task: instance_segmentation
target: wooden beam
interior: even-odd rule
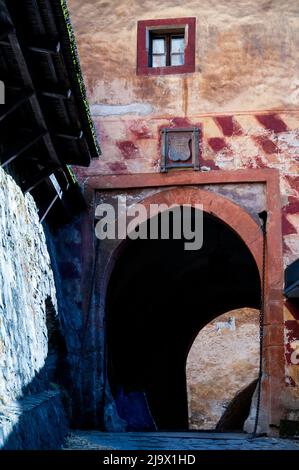
[[[72,94],[71,88],[66,90],[57,91],[53,90],[37,90],[37,94],[38,93],[43,96],[51,98],[62,99],[69,100]]]
[[[30,51],[40,53],[44,53],[51,54],[55,55],[59,53],[61,48],[61,43],[59,42],[54,42],[56,43],[45,45],[31,45],[27,46]]]
[[[5,153],[0,156],[1,166],[4,167],[10,163],[27,150],[31,147],[47,134],[47,130],[43,130],[37,135],[36,135],[26,142],[22,143],[19,147],[9,150]]]
[[[0,34],[0,41],[1,41],[9,36],[9,34],[14,33],[15,31],[15,29],[13,25],[6,25],[5,27],[1,26],[1,30],[2,30]],[[5,41],[5,44],[9,44],[10,43]]]
[[[55,170],[59,168],[59,166],[57,165],[52,165],[39,171],[34,177],[29,179],[25,184],[22,184],[22,190],[26,193],[31,191],[43,181],[52,174]]]
[[[50,90],[44,90],[38,89],[34,91],[36,92],[34,93],[44,96],[52,98],[64,99],[69,100],[72,95],[72,91],[71,89],[61,90],[54,90],[56,89]],[[9,89],[15,91],[19,91],[23,90],[23,87],[16,85],[8,83],[6,85],[6,89]]]
[[[34,92],[33,90],[29,90],[22,93],[11,103],[4,104],[4,105],[0,107],[0,122],[4,120],[7,116],[13,112],[20,106],[29,99],[33,96]]]
[[[20,72],[21,77],[25,87],[28,88],[32,89],[34,88],[31,76],[19,42],[17,35],[15,33],[13,34],[9,34],[9,42]]]
[[[52,199],[50,203],[47,207],[44,212],[41,216],[40,219],[40,223],[42,223],[55,203],[59,197],[57,194],[56,194],[54,198]]]
[[[35,89],[33,84],[30,72],[21,47],[16,34],[10,34],[9,37],[10,44],[16,60],[18,64],[19,68],[24,84],[27,89]],[[46,122],[36,92],[31,96],[30,101],[35,117],[40,126],[46,131],[43,136],[49,152],[53,161],[58,162],[59,160],[55,149],[51,141],[50,135],[47,130],[47,124]],[[71,91],[67,89],[64,93],[63,98],[68,99],[71,95]],[[5,163],[6,165],[16,157],[12,155]],[[1,163],[1,156],[0,161]]]
[[[52,134],[53,136],[64,139],[73,140],[80,140],[83,138],[83,134],[84,135],[82,130],[81,130],[76,134],[70,134],[60,133],[56,132]]]

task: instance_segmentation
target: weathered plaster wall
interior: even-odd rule
[[[151,114],[190,115],[200,112],[211,112],[260,110],[278,108],[293,108],[299,105],[298,75],[297,71],[299,59],[298,44],[299,12],[296,0],[281,2],[277,0],[211,0],[189,0],[183,3],[177,0],[146,0],[142,3],[137,0],[112,1],[96,0],[91,1],[69,0],[69,5],[76,30],[82,62],[91,98],[91,104],[120,105],[129,105],[133,103],[147,104],[152,106]],[[196,72],[183,77],[178,75],[153,77],[136,76],[136,20],[179,17],[197,17]],[[122,114],[117,109],[115,114]],[[140,114],[145,111],[141,107]]]
[[[258,377],[259,338],[259,314],[257,310],[245,308],[226,313],[217,318],[200,331],[191,348],[188,357],[186,369],[188,391],[189,413],[189,424],[191,429],[215,429],[218,422],[230,403],[238,392],[246,387]]]
[[[57,444],[56,436],[63,434],[66,422],[58,391],[54,393],[56,402],[46,395],[39,400],[35,399],[35,394],[44,392],[45,388],[51,388],[49,381],[52,376],[51,367],[47,370],[46,365],[48,351],[47,304],[51,304],[55,316],[56,298],[54,281],[44,233],[39,221],[35,203],[30,195],[24,195],[11,178],[0,168],[0,341],[0,447],[13,439],[17,448],[34,448],[38,440],[43,441],[44,448],[50,448],[53,443]],[[43,427],[52,430],[52,439],[43,439]],[[34,394],[25,407],[23,400],[25,396]],[[30,432],[19,423],[23,421],[30,428]],[[57,420],[61,422],[61,429],[56,432]],[[49,423],[42,421],[49,412]],[[45,407],[43,411],[37,410],[41,404]],[[54,430],[52,426],[51,415],[55,422]],[[48,398],[51,412],[47,408]]]
[[[188,0],[183,4],[177,0],[149,1],[125,0],[121,2],[98,0],[68,0],[74,26],[93,116],[99,133],[103,154],[99,160],[94,160],[88,169],[77,169],[77,173],[83,180],[90,175],[106,174],[159,172],[161,148],[160,127],[173,127],[200,126],[202,133],[200,148],[200,163],[203,170],[222,170],[230,172],[236,169],[255,168],[275,168],[280,171],[284,259],[285,266],[299,257],[299,78],[298,74],[299,56],[299,13],[297,0],[282,2],[278,0]],[[197,31],[195,72],[190,74],[159,76],[143,76],[136,73],[137,20],[182,17],[196,17]],[[287,303],[285,307],[286,369],[286,382],[291,393],[299,396],[298,357],[296,352],[299,339],[299,312],[293,304]]]
[[[241,183],[239,184],[222,184],[200,185],[199,189],[209,191],[223,196],[237,204],[248,212],[259,223],[258,213],[266,209],[267,205],[264,184],[260,183],[248,184]],[[114,207],[116,218],[118,215],[118,204],[125,204],[126,208],[127,208],[141,202],[146,198],[160,192],[161,188],[150,188],[146,189],[112,190],[107,191],[103,190],[96,193],[95,204],[96,206],[100,204],[108,204]],[[172,187],[171,187],[166,188],[171,191]],[[198,186],[194,185],[194,189]],[[162,190],[166,190],[164,187]]]
[[[89,168],[77,170],[82,177],[99,173],[159,172],[161,150],[160,127],[177,127],[198,125],[202,130],[200,163],[203,169],[220,169],[230,171],[241,168],[277,168],[281,175],[285,265],[299,257],[298,182],[299,128],[299,85],[298,68],[299,58],[298,45],[299,15],[296,0],[290,0],[286,3],[275,0],[226,1],[190,0],[182,7],[179,1],[129,1],[117,2],[70,0],[69,4],[94,119],[99,132],[103,154],[100,160],[94,160]],[[197,26],[196,55],[196,72],[190,74],[159,76],[143,76],[136,73],[137,20],[145,19],[185,17],[196,16]]]

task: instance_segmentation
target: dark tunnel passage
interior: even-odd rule
[[[188,430],[188,411],[186,381],[186,362],[189,350],[199,331],[214,318],[223,313],[238,308],[246,307],[259,308],[260,284],[258,269],[251,253],[241,238],[219,220],[205,213],[203,221],[204,242],[202,249],[195,251],[184,250],[184,239],[154,240],[127,240],[123,250],[117,261],[108,286],[106,309],[107,336],[108,379],[120,416],[128,422],[128,430],[138,430],[153,429],[151,417],[157,430]]]

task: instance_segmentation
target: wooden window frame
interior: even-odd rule
[[[173,30],[149,30],[149,39],[148,66],[153,68],[153,55],[166,55],[166,65],[162,67],[174,67],[174,65],[171,65],[171,43],[172,39],[179,38],[185,40],[185,28]],[[154,39],[165,39],[166,54],[153,54],[153,50],[152,47]],[[183,54],[184,56],[184,63],[185,61],[185,50]]]
[[[138,22],[137,27],[137,75],[163,75],[172,74],[191,73],[195,71],[196,18],[176,18],[174,19],[144,20]],[[173,31],[180,31],[180,35],[184,31],[185,44],[184,57],[184,65],[173,65],[158,67],[151,67],[150,35],[161,31],[163,35],[169,34]]]

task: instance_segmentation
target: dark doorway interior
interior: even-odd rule
[[[204,218],[204,245],[199,251],[184,251],[184,240],[127,240],[124,248],[117,262],[108,286],[106,310],[107,319],[107,344],[108,378],[121,417],[127,420],[129,430],[151,429],[150,413],[158,430],[188,430],[188,413],[185,369],[188,352],[199,330],[214,318],[223,313],[244,306],[258,308],[260,296],[260,282],[256,264],[250,252],[242,240],[232,230],[217,219],[205,213]]]

